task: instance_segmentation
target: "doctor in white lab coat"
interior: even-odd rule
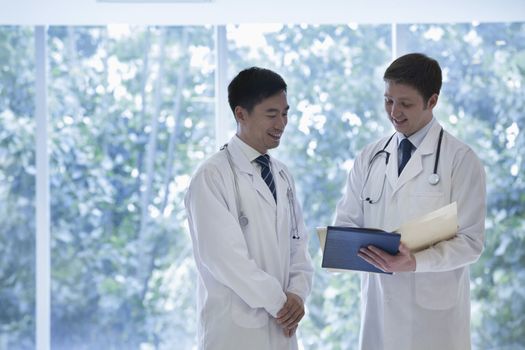
[[[456,237],[413,254],[401,243],[399,254],[394,256],[372,246],[361,249],[360,256],[377,267],[392,274],[363,273],[361,280],[361,314],[360,348],[377,350],[384,349],[412,349],[461,350],[470,349],[470,306],[469,265],[477,261],[483,249],[486,204],[485,173],[479,160],[470,148],[444,130],[439,153],[438,146],[442,127],[433,117],[432,111],[437,102],[441,84],[441,69],[436,61],[422,54],[409,54],[396,59],[385,71],[385,109],[396,131],[392,138],[387,137],[366,147],[355,161],[348,177],[346,192],[337,207],[336,226],[371,227],[392,231],[406,221],[414,219],[455,201],[457,202],[459,227]],[[403,169],[403,155],[398,146],[405,137],[411,142],[410,156]],[[434,185],[431,178],[437,158],[439,182]],[[375,154],[383,149],[390,154],[388,163],[383,153],[372,161]]]
[[[283,164],[270,156],[270,168],[274,186],[266,183],[261,174],[262,167],[255,159],[278,146],[286,125],[288,108],[285,83],[280,76],[269,70],[254,67],[240,72],[228,86],[229,102],[237,122],[237,133],[226,146],[203,163],[193,176],[185,200],[195,260],[199,275],[198,286],[198,349],[234,350],[239,349],[264,350],[297,349],[296,329],[304,313],[304,302],[310,292],[313,270],[307,248],[308,239],[291,174]],[[240,225],[246,217],[248,221],[246,226]]]

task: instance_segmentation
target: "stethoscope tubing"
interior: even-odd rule
[[[383,178],[383,181],[380,194],[376,200],[371,199],[369,196],[365,197],[363,195],[364,190],[368,182],[371,172],[373,164],[380,155],[384,153],[386,156],[385,165],[388,165],[390,154],[386,149],[395,135],[397,133],[393,133],[387,141],[381,150],[377,151],[374,155],[370,160],[368,166],[367,173],[360,196],[360,200],[365,201],[371,204],[377,203],[380,199],[382,197],[386,174]],[[441,128],[439,135],[433,172],[428,179],[429,184],[433,185],[437,185],[441,179],[437,173],[437,170],[439,162],[442,141],[444,132],[443,128]]]
[[[228,162],[234,177],[234,187],[236,202],[236,207],[238,215],[239,224],[243,227],[246,227],[249,222],[248,216],[244,215],[240,194],[238,183],[238,177],[236,172],[234,166],[231,154],[228,148],[228,144],[225,144],[220,150],[226,151]],[[287,194],[290,209],[290,213],[292,221],[292,239],[300,239],[298,229],[297,220],[294,203],[295,203],[295,199],[293,193],[290,180],[284,170],[281,169],[279,172],[280,176],[284,178],[288,185]]]

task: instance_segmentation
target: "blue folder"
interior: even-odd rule
[[[393,255],[397,254],[400,242],[400,234],[376,229],[328,226],[323,256],[322,268],[330,268],[352,270],[382,273],[386,273],[357,256],[359,249],[371,245],[375,246]]]

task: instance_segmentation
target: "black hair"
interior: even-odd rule
[[[431,96],[435,93],[439,95],[442,84],[442,71],[437,61],[421,53],[411,53],[402,56],[393,61],[386,70],[383,77],[384,80],[407,85],[412,87],[418,91],[422,96],[426,105]]]
[[[256,105],[265,99],[274,95],[282,91],[287,92],[287,85],[280,75],[268,69],[256,67],[251,67],[241,71],[228,85],[228,100],[230,107],[234,113],[237,106],[241,106],[250,113]]]

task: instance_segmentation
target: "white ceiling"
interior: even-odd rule
[[[399,0],[215,0],[199,2],[191,0],[187,3],[169,3],[171,0],[130,0],[107,0],[103,1],[91,0],[0,0],[0,25],[81,25],[118,23],[171,25],[194,24],[263,23],[306,23],[310,24],[361,23],[399,23],[486,22],[525,22],[525,0]]]

